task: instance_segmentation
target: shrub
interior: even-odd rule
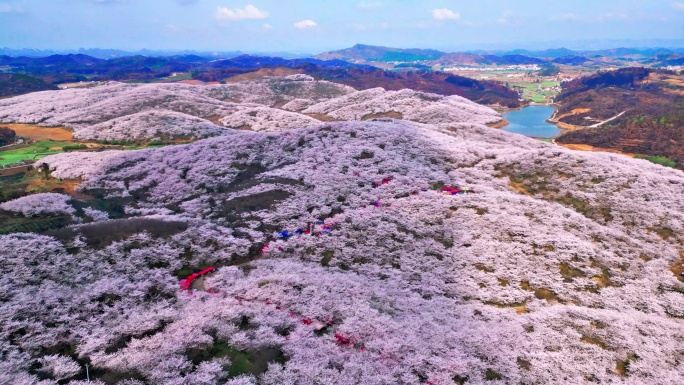
[[[661,165],[666,167],[675,168],[677,167],[677,163],[674,161],[668,158],[663,156],[643,155],[636,155],[635,158],[648,160],[649,161],[653,163]]]

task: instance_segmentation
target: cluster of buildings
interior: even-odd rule
[[[683,71],[684,71],[684,66],[682,65],[673,65],[675,66],[670,65],[672,66],[660,67],[663,69],[680,73]]]
[[[446,67],[441,70],[448,72],[471,71],[527,71],[525,72],[533,71],[537,71],[542,70],[540,66],[536,64],[523,64],[521,65],[509,65],[505,66],[485,67],[472,67],[468,66],[454,67]]]

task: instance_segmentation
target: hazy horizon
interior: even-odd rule
[[[142,49],[166,51],[173,50],[315,53],[349,47],[357,43],[404,48],[429,48],[447,51],[482,49],[543,49],[564,47],[581,50],[649,46],[684,47],[684,1],[632,1],[626,4],[604,1],[581,0],[574,2],[530,0],[514,4],[501,0],[487,0],[474,3],[438,0],[346,1],[324,4],[310,0],[297,0],[285,3],[275,1],[179,0],[77,0],[54,1],[0,0],[0,46],[13,49],[76,50],[80,48],[118,49],[135,52]]]
[[[623,48],[629,48],[642,49],[651,48],[680,49],[684,48],[684,39],[654,39],[649,40],[601,40],[567,41],[531,42],[519,45],[514,44],[506,45],[489,44],[485,43],[477,45],[458,47],[451,49],[443,49],[440,51],[449,52],[486,51],[506,51],[519,50],[540,51],[558,49],[567,49],[575,51],[596,51]],[[401,49],[437,49],[431,46],[374,45],[362,41],[346,46],[338,46],[323,50],[316,51],[294,50],[281,50],[238,49],[234,50],[203,49],[181,48],[159,49],[151,47],[145,47],[138,49],[128,49],[117,47],[92,46],[88,47],[53,48],[15,47],[0,46],[0,49],[15,50],[15,51],[30,50],[50,52],[63,52],[67,53],[94,50],[104,50],[121,51],[129,53],[136,53],[145,51],[170,53],[177,52],[190,52],[205,53],[209,52],[224,53],[231,53],[238,52],[248,54],[257,54],[261,53],[299,55],[316,55],[321,53],[349,48],[359,44]]]

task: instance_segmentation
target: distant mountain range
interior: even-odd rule
[[[148,79],[167,76],[174,72],[204,71],[223,68],[297,67],[306,64],[316,65],[325,68],[374,68],[369,66],[355,64],[339,60],[333,60],[325,61],[311,58],[291,59],[243,55],[229,59],[213,59],[196,55],[182,55],[163,57],[151,57],[139,55],[116,58],[105,60],[82,54],[69,54],[67,55],[53,55],[45,57],[22,57],[0,56],[0,66],[9,67],[11,72],[16,72],[39,75],[54,73],[65,73],[93,77],[89,80],[121,80]]]
[[[404,61],[435,60],[443,57],[446,53],[440,51],[428,49],[404,49],[357,44],[350,48],[320,54],[314,57],[324,60],[336,59],[350,61],[377,61],[381,62]]]
[[[237,75],[253,73],[265,68],[287,68],[322,79],[351,86],[359,90],[382,87],[388,90],[401,90],[406,88],[445,95],[459,95],[482,104],[516,107],[520,106],[517,93],[498,83],[470,79],[437,72],[421,71],[400,74],[386,71],[369,65],[352,63],[339,59],[323,60],[314,58],[288,59],[277,57],[266,57],[243,55],[229,59],[212,59],[195,55],[183,55],[163,57],[130,56],[105,60],[82,54],[69,54],[44,57],[20,57],[0,56],[0,66],[9,67],[12,76],[8,76],[0,91],[0,96],[16,95],[43,89],[51,89],[55,84],[78,81],[157,81],[174,73],[187,73],[187,78],[207,82],[221,82]],[[500,59],[515,62],[523,60],[517,55]]]
[[[505,51],[491,51],[479,50],[457,53],[449,53],[427,49],[404,49],[358,44],[350,48],[323,53],[314,57],[327,60],[334,59],[357,62],[396,62],[431,61],[444,64],[446,62],[454,63],[489,64],[509,65],[520,64],[540,64],[546,61],[562,64],[580,65],[594,58],[629,59],[636,60],[657,57],[676,59],[684,53],[684,48],[620,48],[592,51],[578,51],[562,48],[535,51],[520,49]]]
[[[250,53],[239,51],[206,51],[184,50],[151,50],[145,49],[138,51],[129,51],[114,49],[102,49],[98,48],[71,50],[49,50],[27,49],[14,49],[13,48],[0,48],[0,55],[16,57],[45,57],[55,55],[74,55],[78,54],[85,55],[101,59],[107,59],[131,56],[165,57],[174,56],[201,56],[207,58],[231,58],[247,54],[266,56],[277,56],[287,58],[300,58],[311,57],[312,55],[308,53],[270,52],[258,52]]]
[[[201,58],[209,60],[222,59],[232,59],[240,56],[277,57],[288,59],[299,59],[312,58],[322,60],[342,60],[352,62],[406,62],[443,60],[458,57],[461,62],[471,62],[479,64],[538,64],[540,59],[554,60],[555,63],[566,64],[553,59],[573,57],[585,57],[589,59],[601,57],[612,58],[639,59],[661,57],[665,60],[677,60],[679,55],[684,55],[684,48],[661,48],[657,47],[635,48],[617,48],[597,50],[572,50],[564,47],[551,49],[539,50],[516,49],[512,50],[472,50],[454,53],[450,53],[432,49],[408,48],[409,49],[357,44],[349,48],[322,53],[317,55],[282,52],[273,52],[247,53],[240,51],[151,50],[129,51],[112,49],[45,50],[0,48],[0,56],[32,58],[43,58],[57,55],[68,56],[87,56],[98,59],[112,59],[136,56],[159,58]]]
[[[350,63],[339,60],[325,61],[311,58],[297,59],[289,59],[277,57],[266,57],[243,55],[229,59],[214,59],[191,54],[162,57],[151,57],[139,55],[108,59],[102,59],[83,54],[68,54],[43,57],[23,57],[0,56],[0,67],[4,67],[4,73],[0,71],[0,97],[24,94],[37,91],[55,89],[57,84],[85,81],[153,81],[170,76],[174,73],[192,73],[193,78],[202,79],[207,78],[202,74],[212,74],[217,71],[221,73],[220,80],[239,74],[252,72],[264,67],[277,68],[275,67],[298,68],[305,66],[322,69],[375,69],[375,67]]]
[[[520,49],[505,51],[468,51],[468,53],[502,55],[521,55],[540,58],[556,58],[566,56],[608,57],[610,58],[629,57],[650,57],[658,55],[684,54],[684,48],[675,48],[671,49],[654,47],[656,48],[647,47],[649,48],[617,48],[601,50],[572,50],[565,48],[551,49],[535,51]]]
[[[502,55],[486,54],[460,53],[452,54],[435,50],[423,49],[404,49],[357,44],[351,48],[319,54],[315,58],[326,60],[341,60],[359,63],[374,62],[413,62],[418,61],[435,62],[439,62],[443,64],[457,62],[461,63],[486,64],[540,64],[546,62],[540,58],[516,54],[506,54]]]

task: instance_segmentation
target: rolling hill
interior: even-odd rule
[[[674,383],[681,379],[682,285],[668,269],[680,261],[683,174],[645,162],[608,154],[576,153],[481,126],[451,132],[407,122],[330,123],[277,134],[237,134],[169,148],[112,154],[104,163],[92,163],[79,190],[91,199],[82,202],[34,195],[45,203],[29,212],[35,218],[72,217],[73,224],[41,234],[0,235],[0,253],[9,284],[1,291],[8,309],[0,318],[7,357],[1,364],[3,379],[69,378],[87,361],[95,378],[108,384],[125,379],[157,384],[171,381],[249,383],[294,383],[313,376],[327,383],[439,383],[526,382],[619,383],[660,378]],[[74,153],[45,158],[53,177],[70,178],[88,155]],[[206,266],[220,266],[190,293],[178,289],[178,278]],[[439,191],[441,186],[471,186],[476,193],[451,195]],[[116,219],[100,201],[125,205],[124,216]],[[11,213],[36,202],[21,201],[1,206]],[[634,210],[648,199],[650,210],[646,213]]]
[[[328,60],[335,59],[347,61],[368,61],[391,62],[396,61],[403,62],[408,61],[431,60],[437,60],[446,54],[437,50],[425,49],[405,49],[375,46],[360,44],[353,45],[353,47],[341,50],[329,52],[317,55],[316,58],[324,60]]]
[[[303,71],[317,78],[347,85],[359,90],[363,90],[380,87],[396,91],[408,88],[424,92],[433,93],[447,96],[452,95],[458,95],[481,104],[494,106],[498,105],[513,108],[521,106],[518,93],[495,81],[479,80],[441,72],[403,72],[399,73],[386,71],[378,69],[348,69],[344,70],[334,69],[326,69],[314,67],[304,67]]]
[[[547,61],[536,57],[527,56],[519,54],[507,54],[499,55],[489,54],[449,53],[434,50],[418,49],[404,49],[357,44],[351,48],[324,53],[316,56],[316,58],[327,60],[333,59],[359,63],[378,62],[412,62],[421,61],[430,63],[455,64],[468,64],[470,63],[479,64],[516,65],[521,64],[540,64]]]
[[[198,87],[184,84],[128,84],[113,82],[98,87],[73,89],[31,94],[0,100],[0,122],[35,124],[46,126],[65,126],[73,130],[76,139],[115,142],[169,141],[183,139],[195,139],[234,133],[234,129],[254,131],[279,131],[319,124],[321,120],[360,120],[366,116],[396,114],[421,123],[450,124],[454,127],[467,122],[486,124],[501,121],[500,115],[489,108],[481,106],[459,96],[445,96],[409,90],[387,91],[381,88],[359,91],[351,87],[327,81],[316,81],[309,75],[298,74],[289,76]],[[357,101],[355,117],[349,117],[342,109],[350,103],[350,99]]]
[[[628,68],[615,71],[602,73],[574,80],[568,84],[557,99],[560,105],[556,118],[563,123],[578,126],[583,129],[567,132],[556,139],[561,143],[588,144],[596,147],[607,148],[629,153],[670,158],[679,167],[684,166],[684,152],[681,140],[684,136],[684,76],[665,71],[660,71],[642,68]]]
[[[35,77],[22,74],[10,74],[0,73],[0,97],[5,97],[46,90],[54,90],[58,88],[46,82],[42,79]]]

